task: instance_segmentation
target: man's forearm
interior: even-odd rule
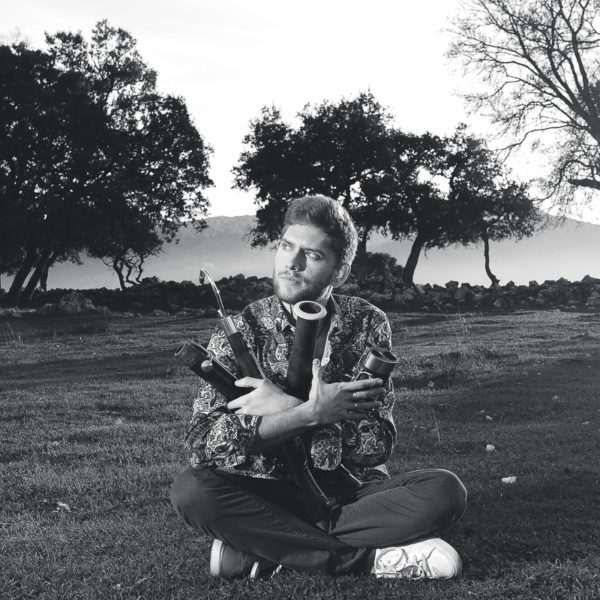
[[[318,425],[318,422],[309,403],[304,403],[296,407],[272,414],[264,415],[259,424],[255,442],[251,449],[251,453],[257,453],[266,448],[277,445]]]

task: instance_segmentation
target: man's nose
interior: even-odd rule
[[[288,259],[288,266],[287,264],[288,269],[295,271],[303,271],[306,265],[306,262],[304,254],[300,249],[290,255]]]

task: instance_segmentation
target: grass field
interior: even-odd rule
[[[55,317],[0,321],[0,597],[58,599],[117,598],[137,599],[322,598],[511,599],[600,599],[600,314],[553,312],[458,316],[391,314],[396,351],[402,358],[396,373],[398,442],[391,463],[391,472],[427,467],[445,467],[459,474],[470,494],[467,514],[444,537],[457,548],[465,563],[462,577],[448,582],[411,582],[349,577],[331,578],[284,573],[272,580],[226,582],[207,577],[209,540],[196,534],[177,518],[168,500],[170,483],[187,464],[182,441],[198,379],[173,359],[173,352],[184,337],[206,340],[216,321],[185,318]],[[506,476],[518,477],[513,485],[500,482]]]

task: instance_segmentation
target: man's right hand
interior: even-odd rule
[[[334,423],[344,420],[356,420],[363,419],[366,411],[380,407],[382,403],[376,399],[383,397],[385,392],[382,379],[366,379],[348,382],[326,383],[321,379],[321,364],[319,360],[315,359],[312,366],[312,385],[307,403],[317,422],[321,425]]]

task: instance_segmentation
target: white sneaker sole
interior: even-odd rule
[[[218,577],[220,576],[221,557],[223,549],[223,541],[216,539],[213,542],[211,549],[210,562],[209,571],[210,575]]]

